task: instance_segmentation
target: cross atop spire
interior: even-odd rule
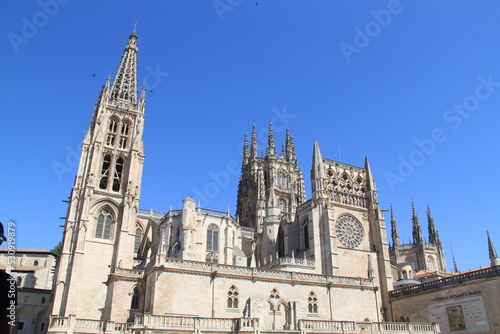
[[[418,244],[423,244],[423,241],[422,232],[417,214],[415,208],[413,201],[412,203],[412,227],[413,243]]]
[[[500,265],[500,260],[497,252],[489,234],[489,231],[487,231],[488,247],[491,266],[495,266]]]
[[[134,30],[129,37],[129,41],[125,47],[124,53],[121,59],[112,87],[111,98],[114,100],[124,100],[135,104],[137,97],[137,57],[138,47],[136,42],[138,38],[134,28]]]

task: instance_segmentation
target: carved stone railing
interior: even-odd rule
[[[245,232],[249,232],[254,233],[256,232],[256,229],[251,227],[241,226],[241,231]]]
[[[199,207],[197,207],[196,210],[198,212],[216,216],[221,217],[228,217],[232,219],[235,219],[227,212],[225,212],[208,209]]]
[[[313,260],[305,259],[300,257],[294,258],[296,257],[281,257],[279,258],[274,260],[268,264],[262,267],[270,269],[278,267],[281,265],[292,265],[297,266],[310,267],[314,268],[315,266],[315,261]]]
[[[67,317],[55,316],[51,316],[49,320],[49,327],[47,333],[118,333],[129,333],[129,326],[132,324],[126,323],[122,323],[111,321],[76,318],[73,314]]]
[[[114,269],[114,274],[118,274],[135,277],[142,278],[144,274],[144,271],[142,270],[134,269],[118,268],[118,267]]]
[[[362,171],[363,169],[363,168],[347,164],[332,160],[331,159],[323,158],[323,162],[324,162],[330,165],[334,165],[344,169],[351,169],[351,168],[356,171]]]
[[[139,215],[150,216],[160,218],[164,217],[167,214],[162,212],[157,211],[153,211],[152,209],[147,210],[145,209],[139,209],[138,212]]]
[[[439,324],[402,323],[372,323],[368,322],[358,323],[350,321],[339,321],[317,320],[299,320],[298,323],[299,330],[306,333],[324,332],[333,333],[351,333],[359,328],[369,328],[371,333],[396,333],[400,334],[411,333],[415,333],[424,334],[422,333],[436,334],[441,333],[440,331]]]
[[[327,286],[343,286],[348,287],[350,286],[371,288],[375,287],[373,279],[358,277],[333,276],[310,273],[294,272],[279,270],[272,270],[264,268],[253,268],[194,261],[184,260],[172,258],[166,258],[162,263],[162,267],[155,267],[156,269],[165,271],[182,269],[187,271],[192,270],[199,274],[205,273],[205,275],[209,276],[216,272],[218,276],[237,277],[245,279],[260,280],[267,281],[272,280],[298,283],[303,282],[307,284],[313,282],[316,284]]]
[[[257,318],[213,318],[189,316],[157,315],[143,314],[145,315],[137,315],[134,320],[134,324],[130,328],[132,332],[139,331],[145,328],[149,330],[191,330],[196,333],[197,332],[209,331],[226,332],[230,333],[244,329],[249,330],[258,328],[259,322]]]
[[[435,289],[441,288],[445,286],[460,284],[471,281],[481,279],[500,276],[500,266],[491,267],[477,270],[432,281],[416,285],[395,290],[389,292],[390,297],[398,297]]]

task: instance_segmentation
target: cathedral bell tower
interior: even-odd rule
[[[144,122],[145,98],[145,89],[137,96],[137,36],[135,31],[130,35],[112,85],[109,76],[102,89],[94,109],[88,130],[83,142],[78,171],[70,197],[64,232],[62,251],[56,276],[55,294],[52,314],[61,316],[74,315],[78,318],[91,319],[104,319],[108,316],[104,312],[105,307],[108,275],[115,273],[117,268],[134,268],[134,241],[144,159],[142,137]],[[92,295],[92,303],[87,302]]]

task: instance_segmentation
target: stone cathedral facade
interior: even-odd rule
[[[240,333],[292,332],[355,333],[381,333],[390,329],[394,333],[407,333],[416,328],[422,333],[435,333],[439,328],[429,324],[403,324],[387,323],[391,318],[388,293],[393,283],[385,222],[378,204],[375,182],[367,158],[362,168],[323,158],[318,142],[314,142],[311,173],[312,198],[306,199],[304,176],[298,166],[292,135],[288,130],[281,153],[277,152],[271,123],[265,153],[259,156],[255,126],[250,141],[245,138],[241,176],[238,191],[236,218],[229,213],[202,208],[191,198],[182,199],[182,208],[162,213],[139,209],[144,158],[142,136],[144,128],[145,90],[137,94],[137,36],[134,31],[130,36],[114,80],[108,78],[97,100],[83,144],[78,172],[71,193],[65,226],[62,252],[57,270],[49,333],[97,333],[101,332],[144,333]]]

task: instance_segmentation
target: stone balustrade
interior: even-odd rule
[[[358,328],[369,328],[369,332],[376,334],[381,333],[392,333],[405,334],[416,333],[423,334],[427,333],[432,334],[442,333],[440,331],[439,324],[406,323],[389,323],[385,322],[379,323],[359,323],[347,321],[306,320],[299,320],[298,324],[301,331],[307,333],[340,333],[344,334],[356,333]]]
[[[51,316],[48,333],[69,333],[74,334],[97,333],[111,333],[138,334],[146,332],[165,332],[170,333],[174,332],[199,333],[215,331],[219,333],[258,333],[263,331],[259,327],[259,318],[214,318],[190,316],[140,314],[135,316],[134,323],[120,323],[112,321],[108,321],[85,319],[78,319],[73,316],[65,317]],[[438,324],[400,323],[372,323],[368,322],[358,323],[350,321],[307,320],[302,319],[298,321],[298,328],[303,334],[310,333],[333,333],[352,334],[357,332],[358,328],[368,328],[372,334],[390,333],[405,334],[415,333],[424,334],[437,334],[441,332]]]
[[[253,331],[258,328],[259,323],[257,318],[210,318],[185,316],[153,315],[147,314],[142,315],[136,315],[133,326],[129,327],[132,333],[142,333],[141,331],[145,329],[164,330],[185,330],[189,329],[196,333],[197,332],[210,331],[217,330],[217,332],[225,332],[230,333],[238,331]]]
[[[440,279],[408,287],[402,288],[395,290],[389,292],[390,297],[394,298],[412,294],[435,289],[441,288],[447,286],[459,284],[479,279],[494,277],[500,276],[500,266],[494,266],[469,272]]]
[[[194,270],[199,274],[204,272],[209,276],[216,272],[216,275],[231,277],[251,278],[253,280],[271,280],[291,282],[300,284],[302,282],[306,284],[313,282],[317,284],[328,286],[341,286],[345,287],[354,286],[357,288],[361,286],[368,288],[375,288],[374,279],[358,277],[333,276],[310,273],[293,272],[278,270],[273,270],[261,268],[253,268],[194,261],[184,260],[172,258],[166,258],[159,263],[162,265],[154,269],[165,271],[182,269],[187,271]]]
[[[81,334],[88,333],[130,333],[129,327],[131,324],[112,321],[76,318],[73,314],[67,317],[55,316],[51,316],[49,320],[49,327],[47,333],[55,333]]]

